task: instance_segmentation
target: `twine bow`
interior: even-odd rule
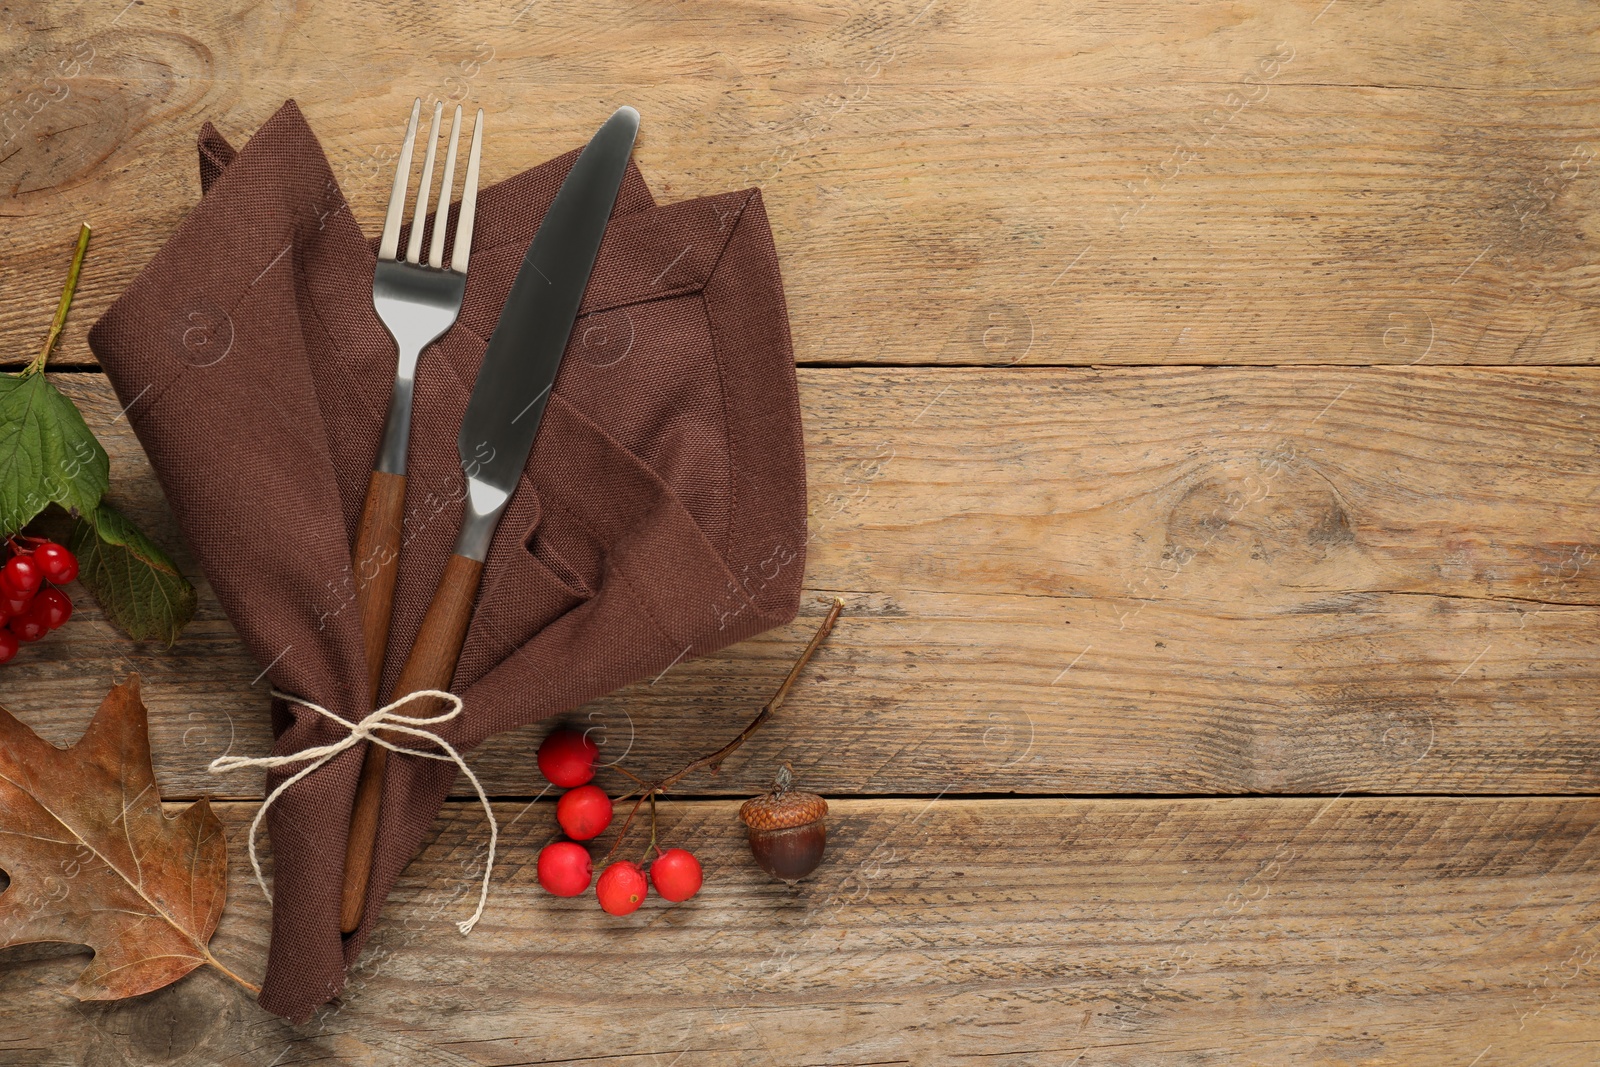
[[[364,740],[383,746],[393,752],[455,763],[471,782],[489,819],[490,840],[478,906],[472,916],[456,924],[463,935],[470,932],[485,910],[498,837],[498,827],[492,808],[479,780],[458,751],[436,733],[424,728],[455,719],[463,709],[461,697],[446,691],[429,689],[414,691],[376,710],[355,723],[309,700],[273,689],[271,695],[306,708],[346,727],[349,732],[331,744],[305,749],[286,756],[222,756],[213,760],[207,769],[213,774],[249,767],[272,769],[307,760],[312,761],[281,783],[267,796],[250,825],[249,854],[256,879],[270,903],[273,897],[267,886],[257,857],[256,838],[259,826],[268,809],[284,791],[350,747]],[[413,717],[398,714],[398,709],[419,698],[436,698],[450,706],[446,711],[431,717]],[[445,751],[441,753],[390,742],[375,732],[380,729],[430,742]]]

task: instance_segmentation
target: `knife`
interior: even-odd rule
[[[447,562],[391,699],[420,690],[449,688],[468,628],[486,556],[494,533],[528,459],[637,134],[639,115],[626,105],[613,113],[583,150],[546,213],[512,285],[488,345],[458,435],[458,451],[467,482],[465,513],[452,556]],[[388,750],[369,742],[357,791],[345,860],[340,930],[349,934],[359,926],[364,913]],[[420,717],[435,713],[420,707],[406,714]]]

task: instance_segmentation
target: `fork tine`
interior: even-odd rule
[[[445,229],[447,224],[457,157],[458,139],[462,117],[462,108],[458,104],[455,109],[443,172],[435,223],[431,239],[428,266],[438,270],[442,265]]]
[[[412,148],[420,114],[421,100],[419,96],[414,102],[404,142],[397,162],[395,175],[380,244],[379,259],[390,260],[397,258],[398,238],[412,156]]]
[[[443,107],[442,101],[437,101],[433,113],[411,231],[409,237],[406,261],[412,264],[419,264],[424,226],[428,210],[440,123]],[[442,225],[445,220],[439,219],[436,224]]]
[[[484,112],[480,107],[477,111],[463,188],[463,193],[451,258],[451,270],[460,273],[467,272],[471,244],[479,179],[479,168],[484,118]]]

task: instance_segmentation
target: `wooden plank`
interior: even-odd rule
[[[11,949],[0,972],[0,1062],[42,1066],[125,1063],[281,1067],[319,1062],[465,1064],[583,1063],[1029,1065],[1318,1063],[1588,1066],[1600,1058],[1599,910],[1593,885],[1600,870],[1600,801],[1589,799],[1369,798],[1170,800],[848,800],[833,803],[826,864],[794,889],[765,879],[745,852],[731,800],[664,805],[664,839],[697,849],[709,879],[698,898],[674,908],[653,897],[632,917],[607,917],[589,896],[560,901],[537,889],[533,862],[553,823],[550,803],[496,805],[504,832],[489,911],[466,939],[450,925],[471,910],[475,889],[464,876],[481,857],[487,826],[475,805],[451,804],[434,840],[404,874],[346,998],[300,1029],[264,1015],[240,989],[208,970],[148,997],[112,1005],[73,1003],[58,992],[85,960]],[[247,977],[261,974],[268,916],[241,847],[252,805],[225,805],[232,855],[230,904],[212,949]]]
[[[663,201],[761,184],[781,253],[801,362],[994,364],[1591,363],[1600,332],[1597,152],[1600,94],[1592,76],[1599,11],[1578,3],[1543,5],[1523,18],[1438,0],[1385,4],[1383,19],[1356,3],[1049,4],[1043,0],[891,0],[846,4],[701,5],[695,12],[583,1],[474,5],[398,35],[378,0],[333,5],[136,5],[118,12],[54,0],[18,27],[0,87],[0,193],[12,290],[0,318],[6,360],[24,359],[42,337],[79,220],[89,218],[98,232],[60,364],[89,362],[83,333],[170,235],[198,196],[193,138],[205,118],[240,142],[286,97],[295,97],[320,135],[355,215],[371,230],[386,198],[399,119],[414,94],[485,106],[491,131],[484,173],[498,180],[581,143],[611,102],[630,101],[646,116],[636,158]]]
[[[1420,364],[1592,364],[1598,329],[1596,9],[1571,3],[1505,11],[1433,0],[1276,2],[1056,5],[1037,0],[899,0],[657,8],[564,1],[471,6],[398,35],[383,3],[78,6],[44,0],[0,28],[0,199],[12,285],[0,321],[9,366],[37,349],[80,218],[96,225],[95,248],[57,366],[92,366],[83,332],[173,231],[195,199],[193,134],[207,117],[239,142],[290,95],[317,128],[358,219],[377,219],[400,116],[414,93],[486,106],[493,131],[485,173],[499,179],[579,143],[611,103],[636,103],[647,120],[636,157],[662,201],[761,184],[785,269],[806,414],[812,515],[807,590],[847,597],[850,613],[784,710],[714,778],[685,782],[685,794],[741,796],[763,789],[783,759],[834,801],[829,864],[794,890],[764,880],[745,856],[731,800],[689,797],[665,804],[666,839],[700,851],[712,882],[697,901],[617,920],[535,889],[532,860],[552,821],[530,754],[542,726],[499,737],[473,755],[507,830],[489,918],[466,940],[445,924],[466,913],[486,826],[472,804],[454,803],[398,890],[344,1006],[290,1029],[211,972],[123,1005],[74,1005],[58,992],[84,960],[65,947],[0,951],[0,1064],[588,1063],[845,1064],[1595,1063],[1596,799],[1353,797],[1348,792],[1596,792],[1596,379],[1591,371],[1427,369]],[[264,685],[202,581],[201,617],[171,651],[127,643],[85,598],[73,623],[5,669],[0,698],[57,742],[74,740],[112,677],[143,671],[166,795],[258,794],[259,780],[205,775],[211,757],[267,748]],[[771,690],[822,609],[808,602],[799,622],[572,713],[634,771],[666,771],[730,738]],[[117,501],[170,546],[174,521],[103,378],[61,376],[112,451]],[[226,803],[234,887],[217,953],[259,976],[268,924],[241,845],[253,805]],[[1325,792],[1316,799],[1004,799],[981,794]],[[1347,364],[1353,369],[1057,370],[1118,364]]]
[[[785,759],[816,789],[836,793],[1593,792],[1600,788],[1594,693],[1600,596],[1592,518],[1600,461],[1589,426],[1600,422],[1593,370],[1329,369],[802,371],[813,510],[806,587],[847,597],[849,612],[784,710],[715,777],[685,782],[687,792],[757,792]],[[201,616],[171,651],[131,644],[111,630],[86,596],[69,626],[6,667],[3,701],[58,744],[76,738],[112,677],[143,671],[159,774],[168,795],[260,796],[254,775],[215,779],[203,770],[214,756],[268,748],[265,687],[203,583]],[[808,599],[800,621],[577,710],[566,721],[602,728],[607,756],[641,773],[667,772],[731,739],[776,685],[823,610]],[[180,543],[170,513],[106,382],[97,375],[58,375],[110,449],[118,501],[168,546]],[[472,757],[492,793],[528,797],[544,788],[531,759],[542,725],[498,737]]]

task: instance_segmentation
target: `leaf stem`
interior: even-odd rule
[[[241,977],[219,961],[209,950],[205,949],[206,962],[239,985],[253,994],[259,996],[261,992],[261,988]]]
[[[621,845],[641,805],[648,797],[653,804],[655,795],[666,790],[697,770],[704,768],[715,774],[723,761],[735,751],[782,705],[802,670],[812,658],[820,645],[832,631],[844,605],[843,598],[833,597],[830,609],[807,646],[797,659],[775,693],[754,718],[734,739],[717,751],[693,761],[676,772],[644,788],[620,828],[615,842],[601,862],[608,861]]]
[[[47,360],[64,328],[67,315],[75,293],[90,237],[90,226],[84,222],[80,228],[76,247],[67,279],[60,298],[56,312],[42,349],[38,356],[23,369],[19,376],[23,377],[43,371]]]

